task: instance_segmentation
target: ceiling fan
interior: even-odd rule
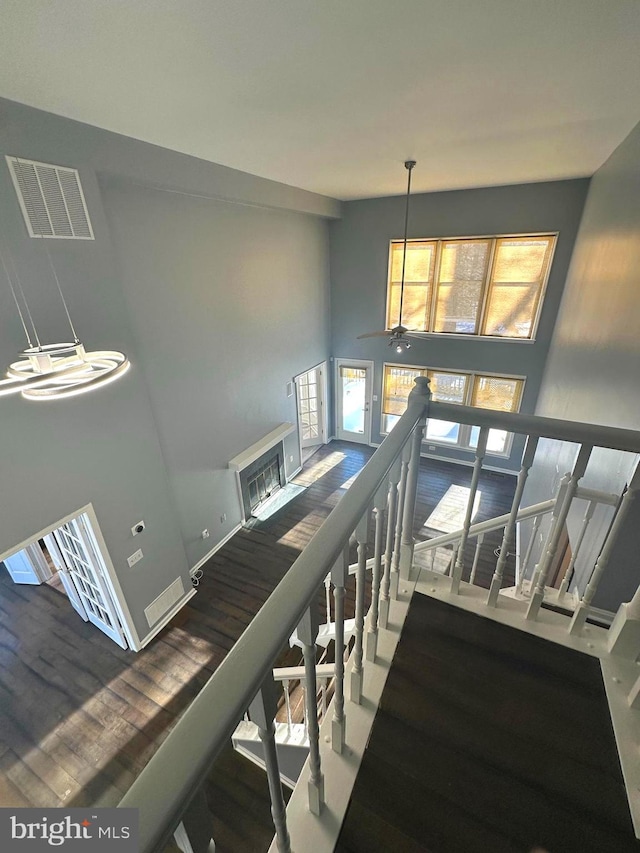
[[[415,160],[406,160],[404,165],[408,172],[408,176],[406,200],[402,266],[399,312],[397,325],[390,329],[370,332],[358,336],[358,339],[381,336],[389,337],[388,345],[393,348],[399,353],[409,349],[411,345],[409,338],[413,332],[402,324],[402,317],[405,277],[409,207],[411,183],[411,173],[416,164]]]

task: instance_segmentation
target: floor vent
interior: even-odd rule
[[[13,181],[27,229],[31,237],[42,238],[94,240],[94,236],[77,169],[41,163],[7,155],[6,159]]]
[[[144,611],[150,628],[170,609],[173,604],[180,600],[184,593],[184,587],[182,579],[179,576],[175,581],[166,588]]]

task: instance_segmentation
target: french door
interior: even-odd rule
[[[323,366],[320,365],[296,377],[295,381],[296,387],[299,432],[301,449],[315,446],[326,442],[324,389],[325,381]]]
[[[369,444],[371,431],[371,395],[373,368],[373,362],[367,361],[340,359],[336,359],[336,438],[361,443]]]
[[[104,578],[105,570],[101,556],[93,541],[93,536],[88,518],[82,513],[53,531],[53,536],[68,572],[68,577],[63,572],[62,579],[67,590],[66,580],[70,580],[76,595],[69,597],[76,610],[87,619],[123,648],[128,648],[124,633],[118,619],[115,607]]]

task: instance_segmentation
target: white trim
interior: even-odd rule
[[[204,556],[192,567],[189,570],[190,575],[192,576],[221,548],[240,530],[241,530],[243,525],[239,523],[227,534]]]
[[[597,607],[591,606],[589,608],[589,618],[593,618],[611,627],[616,614],[608,610]]]
[[[93,537],[106,569],[105,582],[110,588],[114,605],[121,620],[123,631],[133,651],[138,651],[140,647],[140,639],[136,629],[134,621],[110,556],[94,510],[91,503],[83,511],[88,515],[90,523],[90,531]]]
[[[0,556],[0,561],[9,556],[19,551],[25,550],[27,546],[48,535],[70,521],[75,519],[85,513],[89,518],[91,529],[106,570],[105,581],[109,587],[124,632],[131,649],[136,652],[141,648],[139,635],[136,630],[134,622],[103,536],[93,505],[89,503],[43,529],[39,532],[4,552]]]
[[[371,442],[373,404],[373,389],[375,378],[375,364],[374,360],[352,358],[334,357],[334,412],[336,433],[339,439],[367,445]],[[365,412],[365,429],[362,442],[353,437],[357,433],[352,433],[344,438],[341,434],[341,429],[339,424],[342,407],[340,396],[339,370],[341,366],[351,367],[368,371],[368,385],[366,403],[367,408]]]
[[[287,482],[288,482],[300,473],[301,473],[303,469],[303,465],[301,465],[289,474],[287,478]]]
[[[144,648],[168,623],[185,604],[195,595],[197,590],[192,587],[165,615],[140,642],[140,648]]]
[[[327,437],[329,432],[328,413],[328,377],[329,363],[325,360],[308,369],[295,375],[293,378],[295,392],[296,414],[296,425],[298,436],[298,442],[299,456],[301,464],[299,470],[302,470],[302,443],[301,414],[299,408],[299,387],[298,380],[303,376],[312,371],[319,371],[320,375],[320,382],[319,384],[321,392],[319,398],[321,411],[320,432],[318,444],[326,445],[331,439]],[[288,479],[295,475],[291,474]]]
[[[237,472],[241,471],[281,441],[296,429],[295,425],[289,422],[284,422],[277,427],[244,451],[231,459],[228,464],[229,468]]]

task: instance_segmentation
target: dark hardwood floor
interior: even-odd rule
[[[242,530],[207,562],[199,592],[145,650],[137,654],[125,651],[75,614],[63,593],[53,585],[30,587],[14,585],[3,569],[0,574],[0,806],[110,805],[117,802],[171,729],[177,718],[206,682],[373,452],[364,446],[333,441],[317,453],[295,481],[309,488],[276,515],[255,527]],[[415,534],[451,483],[469,484],[471,471],[463,467],[428,461],[421,472]],[[481,483],[483,492],[479,518],[507,511],[513,492],[513,478],[487,473]],[[489,575],[495,561],[488,541],[483,558],[485,575]],[[347,597],[347,616],[353,609],[353,587]],[[289,651],[282,660],[292,664]]]
[[[598,660],[417,594],[413,599],[335,853],[386,853],[391,850],[412,853],[522,853],[540,849],[554,853],[639,853],[640,843],[634,836]]]

